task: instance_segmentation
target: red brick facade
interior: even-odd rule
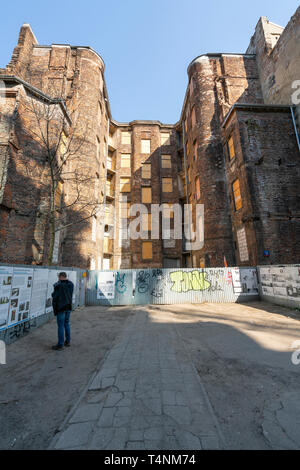
[[[78,223],[78,208],[58,212],[57,216],[66,226],[57,237],[54,263],[92,269],[105,269],[189,266],[197,267],[286,263],[300,262],[299,150],[292,115],[290,93],[299,68],[297,38],[300,34],[300,8],[285,29],[281,28],[261,17],[246,54],[207,54],[194,59],[188,68],[188,85],[180,119],[177,124],[163,124],[157,121],[137,121],[121,124],[112,119],[104,78],[104,62],[92,48],[66,45],[39,46],[29,25],[23,25],[11,61],[5,69],[0,69],[0,78],[5,84],[6,99],[0,103],[0,262],[47,264],[49,245],[48,221],[46,216],[47,194],[41,181],[43,157],[37,141],[28,139],[27,126],[34,130],[35,125],[26,112],[26,100],[46,101],[60,113],[66,113],[70,119],[70,135],[79,141],[84,132],[84,143],[77,152],[76,168],[79,173],[88,173],[92,181],[84,185],[85,198],[90,201],[96,199],[100,209],[91,217],[86,207],[79,210],[83,222]],[[134,218],[126,209],[141,202],[148,208],[153,204],[192,204],[192,224],[196,228],[196,204],[204,204],[204,245],[196,250],[188,250],[184,240],[164,240],[161,227],[158,239],[152,240],[144,233],[141,239],[120,241],[125,229]],[[67,202],[75,198],[76,189],[70,180],[63,182],[63,199]],[[29,173],[23,158],[31,153],[38,171]],[[54,99],[59,97],[64,100],[65,106]],[[284,62],[290,73],[283,74]],[[171,233],[174,228],[174,217],[171,217]]]

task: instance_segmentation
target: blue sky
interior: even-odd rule
[[[9,62],[13,49],[16,44],[20,27],[24,23],[30,23],[39,44],[64,43],[75,45],[88,45],[94,48],[104,59],[106,66],[105,76],[113,118],[122,122],[138,119],[157,119],[165,123],[175,123],[179,118],[187,83],[187,66],[198,55],[209,52],[245,52],[259,17],[266,16],[270,21],[285,26],[299,5],[298,1],[286,0],[252,0],[246,3],[239,0],[104,0],[54,0],[50,2],[14,0],[14,3],[2,2],[0,22],[0,68]]]

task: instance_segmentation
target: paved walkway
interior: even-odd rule
[[[107,355],[100,371],[93,377],[80,402],[71,413],[49,448],[56,449],[161,450],[186,450],[217,449],[224,448],[224,441],[204,388],[187,352],[182,339],[176,328],[176,323],[170,323],[170,317],[162,318],[160,313],[142,308],[136,311],[135,315],[129,318],[121,336]]]

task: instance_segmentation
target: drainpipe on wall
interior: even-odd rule
[[[105,175],[104,180],[105,184],[104,186],[103,207],[102,229],[102,258],[101,262],[102,268],[103,269],[104,249],[104,235],[105,221],[105,217],[106,197],[106,193],[107,173],[107,162],[108,154],[109,134],[110,120],[108,117],[107,124],[107,132],[106,151],[105,170]]]
[[[294,128],[296,137],[299,151],[300,153],[300,143],[299,136],[298,132],[295,118],[294,113],[293,107],[291,105],[290,108],[291,112]]]
[[[186,198],[187,204],[189,203],[188,194],[188,177],[187,172],[186,155],[185,136],[184,121],[182,121],[182,126],[183,140],[184,160],[185,171],[186,185]],[[190,236],[191,234],[191,227],[190,214],[190,210],[188,210],[188,217],[189,231]],[[190,250],[190,254],[191,266],[193,269],[193,261],[192,254],[192,250]]]

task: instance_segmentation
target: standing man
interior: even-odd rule
[[[72,309],[72,299],[74,287],[73,283],[67,279],[67,276],[65,272],[60,272],[58,278],[59,276],[59,281],[54,284],[54,290],[52,294],[52,302],[54,314],[57,318],[58,332],[58,344],[52,347],[53,350],[62,350],[65,346],[70,347],[70,316]]]

